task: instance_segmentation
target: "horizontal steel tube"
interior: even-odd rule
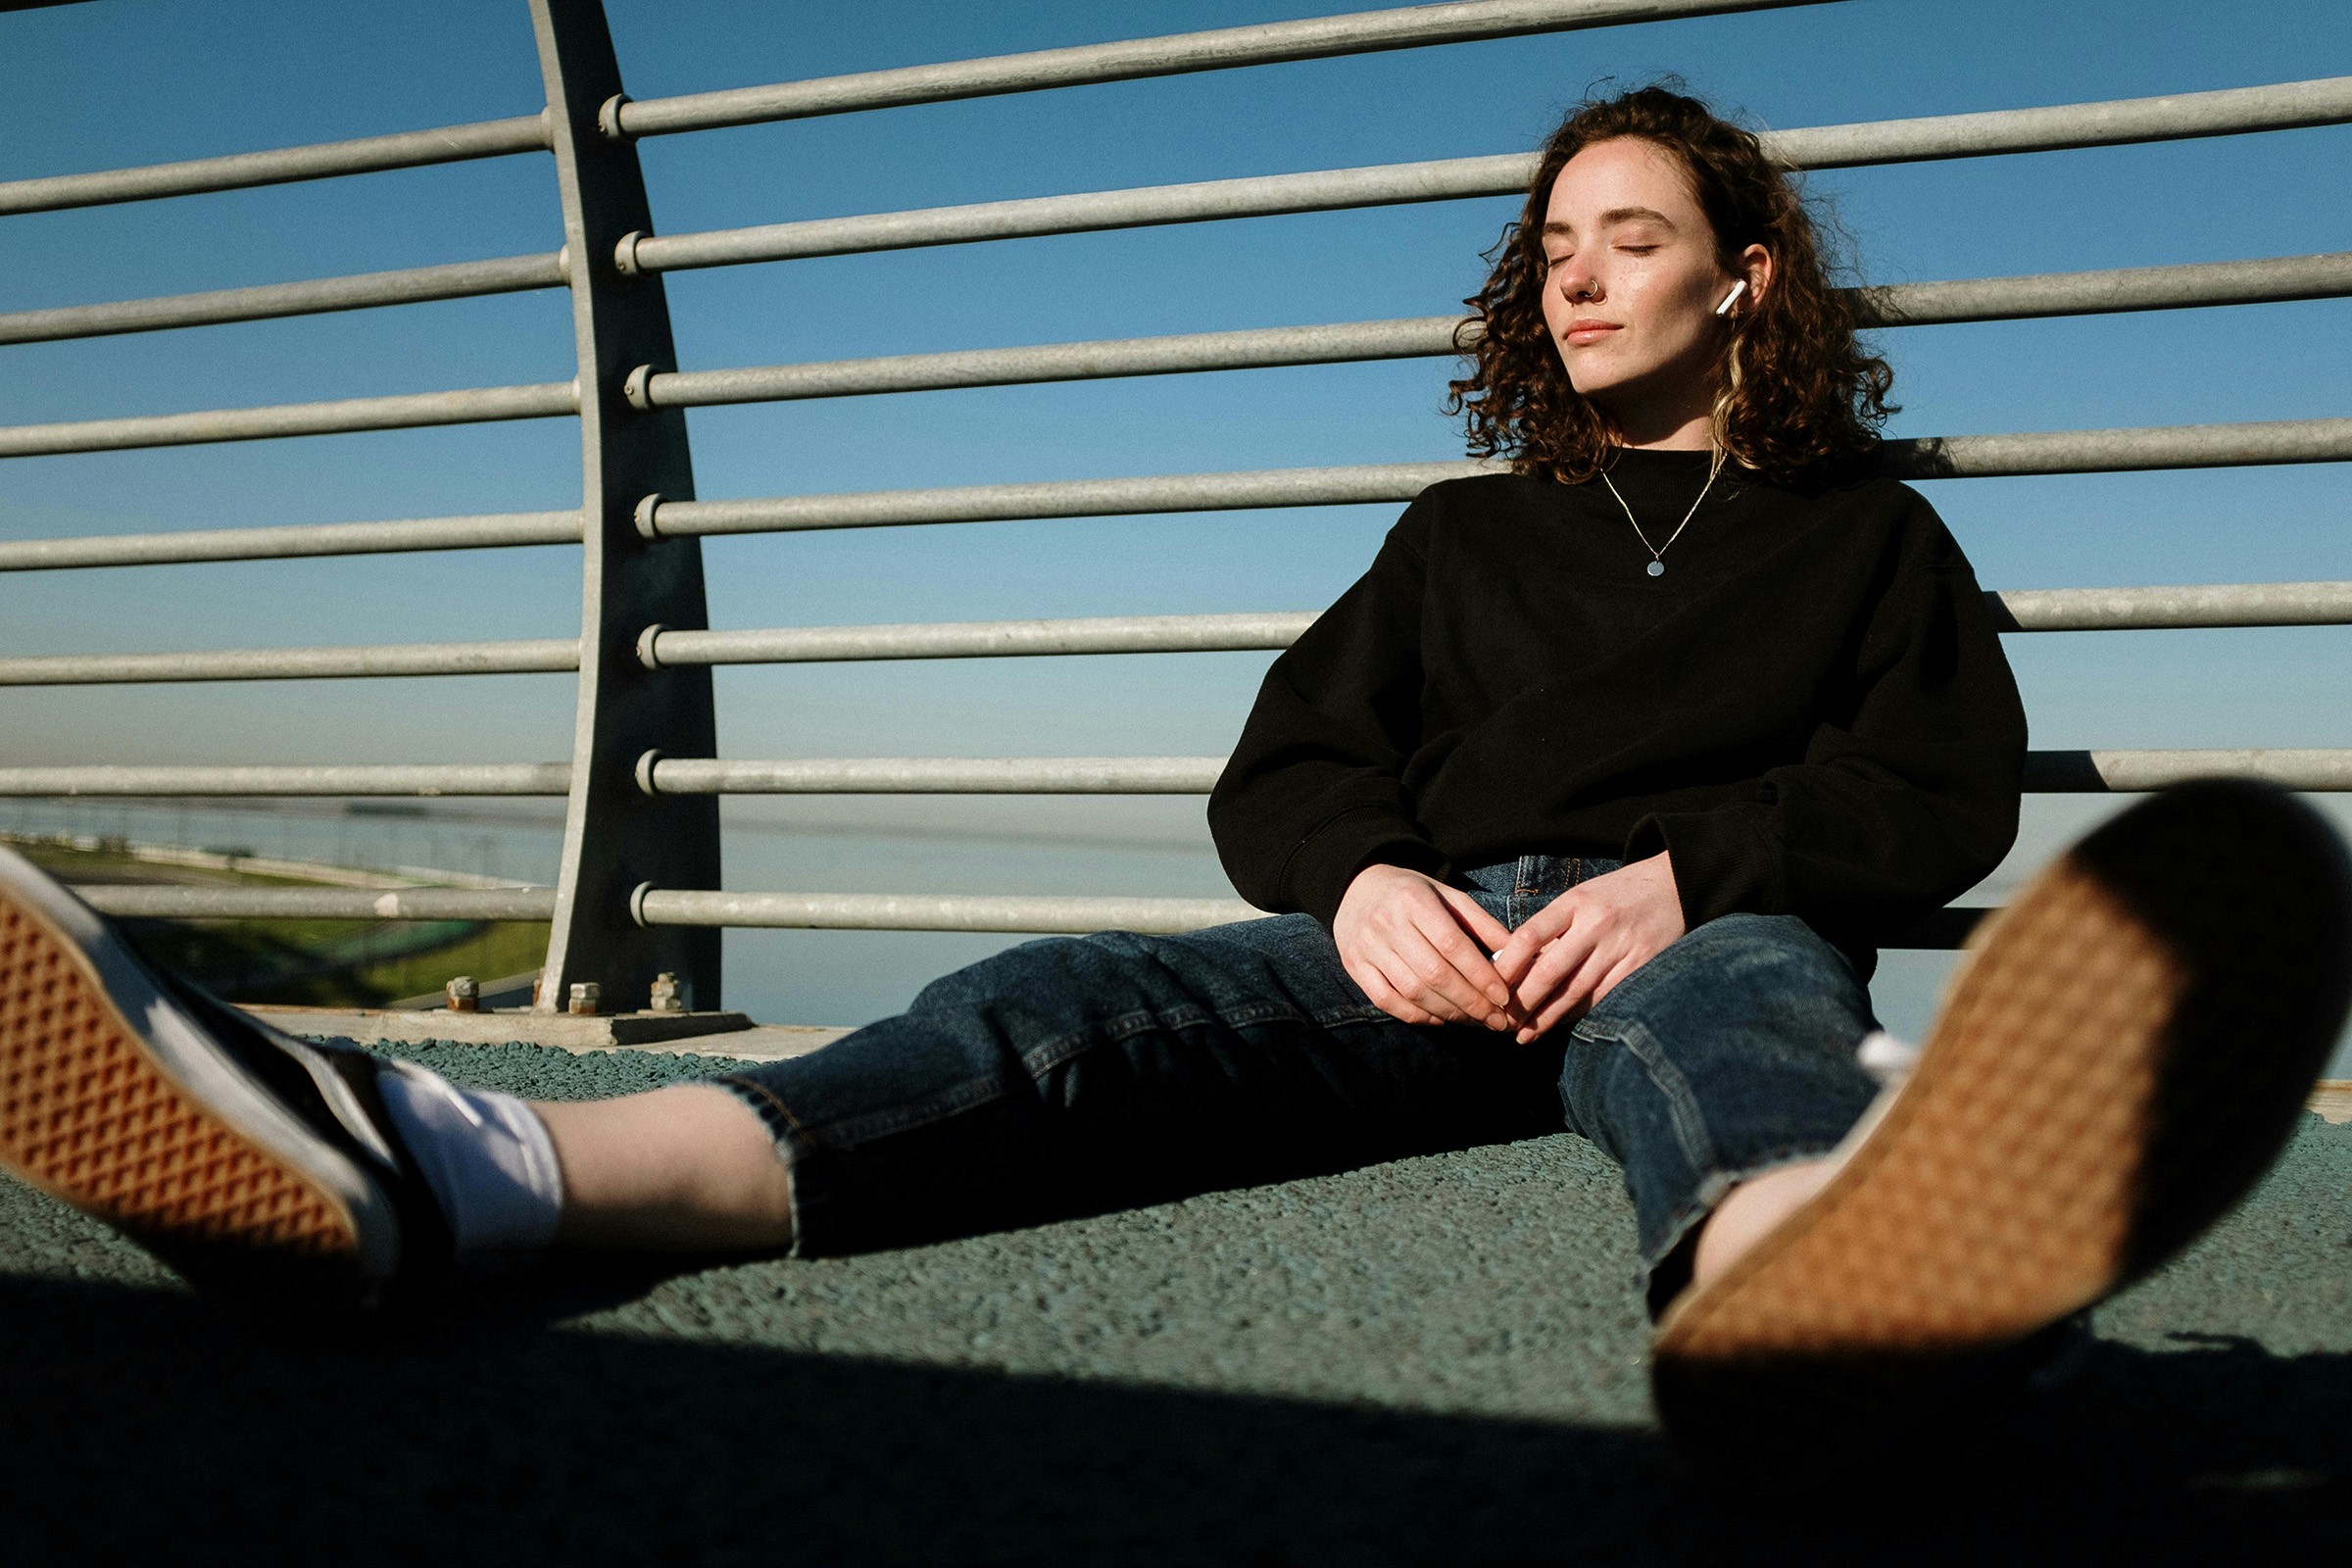
[[[1763,141],[1776,157],[1799,169],[1829,169],[2128,144],[2327,125],[2352,121],[2352,76],[2333,77],[2149,97],[1813,127],[1766,133]]]
[[[2092,630],[2166,629],[2352,624],[2352,582],[2290,582],[2280,583],[2000,591],[1984,595],[1996,625],[2005,630],[2027,632]]]
[[[100,912],[116,917],[184,919],[473,920],[537,922],[553,918],[555,890],[531,888],[506,890],[430,888],[389,890],[293,887],[213,887],[94,884],[74,888],[75,895]]]
[[[1457,0],[1447,3],[1306,19],[1006,55],[622,103],[609,120],[623,135],[644,136],[1052,88],[1658,20],[1788,7],[1822,0]]]
[[[2352,461],[2352,417],[1897,439],[1886,442],[1886,472],[1908,479],[2005,476]]]
[[[0,182],[0,215],[91,206],[464,161],[546,149],[548,140],[540,114],[509,119],[336,142],[86,173],[48,176]]]
[[[59,685],[457,675],[577,671],[579,643],[573,638],[484,642],[0,658],[0,687]]]
[[[661,537],[1410,501],[1432,483],[1504,470],[1498,463],[1453,461],[1054,481],[718,501],[660,501],[639,511],[641,531]],[[1888,442],[1888,463],[1902,475],[1919,479],[2352,460],[2352,417],[1911,439]]]
[[[578,395],[573,381],[546,383],[93,420],[0,427],[0,458],[128,449],[568,416],[578,412]]]
[[[1421,357],[1450,353],[1457,317],[1429,318],[1172,335],[711,370],[642,372],[630,380],[630,400],[640,408],[687,407],[1142,375]]]
[[[1262,916],[1265,912],[1238,899],[751,893],[707,892],[645,888],[631,902],[639,924],[816,929],[987,931],[1080,934],[1113,929],[1170,935]]]
[[[808,929],[989,931],[1012,933],[1084,934],[1112,929],[1151,934],[1176,934],[1263,916],[1265,912],[1240,900],[1122,897],[941,896],[699,892],[646,888],[632,902],[640,924]],[[1990,909],[1955,906],[1938,911],[1885,946],[1901,948],[1957,949]]]
[[[654,537],[702,536],[876,526],[1090,516],[1404,501],[1442,480],[1502,469],[1496,465],[1445,461],[1437,462],[1014,483],[718,501],[660,501],[639,510],[640,530]]]
[[[1213,788],[1226,760],[1218,757],[1139,757],[1135,758],[889,758],[754,761],[659,758],[640,769],[641,786],[656,794],[906,793],[911,794],[1206,794]],[[2303,750],[2045,751],[2029,754],[2025,788],[2035,793],[2140,792],[2197,776],[2256,776],[2296,790],[2352,791],[2352,749]]]
[[[652,795],[705,794],[1206,794],[1226,760],[1215,757],[1115,757],[1111,758],[895,758],[755,761],[661,758],[640,766],[640,787]]]
[[[107,797],[527,797],[566,795],[571,769],[567,762],[453,764],[155,766],[104,765],[0,767],[0,798]]]
[[[624,270],[659,271],[1143,226],[1437,201],[1524,191],[1537,167],[1534,155],[1512,154],[1195,182],[814,220],[677,235],[637,235],[622,240],[615,259]]]
[[[1476,336],[1475,322],[1461,317],[1427,317],[897,356],[718,370],[644,372],[631,382],[630,399],[640,407],[696,406],[1451,355]],[[1879,286],[1858,291],[1857,311],[1865,326],[1900,326],[2352,296],[2352,252],[2312,256]]]
[[[624,270],[663,270],[1144,226],[1524,193],[1539,166],[1538,154],[1514,153],[1142,187],[815,220],[669,236],[632,235],[621,242],[616,260]],[[1791,129],[1763,136],[1773,154],[1798,168],[1828,169],[2300,127],[2352,121],[2352,76],[2162,97]]]
[[[70,339],[481,296],[564,285],[566,278],[559,252],[285,283],[0,315],[0,344]]]
[[[808,627],[735,631],[676,631],[652,627],[639,641],[640,660],[650,668],[683,665],[1097,654],[1261,650],[1286,648],[1316,618],[1314,612],[1248,612],[1236,613]]]
[[[2352,295],[2352,252],[2305,256],[1873,286],[1854,290],[1858,318],[1867,326],[1904,326],[2290,301]]]
[[[1318,617],[1315,612],[1252,612],[680,631],[654,626],[638,640],[640,660],[650,668],[697,665],[1078,655],[1278,650],[1288,648]],[[1987,609],[1999,629],[2017,632],[2352,624],[2352,581],[2002,591],[1984,594]]]
[[[2034,752],[2028,755],[2025,787],[2031,793],[2125,793],[2154,790],[2198,777],[2225,776],[2257,778],[2293,790],[2331,792],[2352,790],[2352,749],[2244,749],[2240,750],[2125,750]]]
[[[1150,934],[1175,934],[1262,916],[1265,912],[1238,900],[1121,897],[940,896],[698,892],[641,888],[631,904],[640,924],[813,929],[993,931],[1012,933],[1082,934],[1114,929]],[[1886,946],[1941,949],[1958,948],[1988,909],[1956,906],[1937,912]]]
[[[0,571],[280,559],[578,543],[581,535],[579,513],[570,511],[101,536],[0,542]]]

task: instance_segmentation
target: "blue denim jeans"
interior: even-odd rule
[[[1172,937],[1115,933],[1026,943],[929,984],[905,1014],[866,1026],[816,1053],[718,1079],[762,1114],[790,1170],[799,1251],[849,1252],[1103,1209],[1463,1145],[1571,1130],[1594,1142],[1623,1167],[1656,1306],[1681,1283],[1683,1242],[1736,1180],[1832,1148],[1869,1105],[1878,1086],[1855,1062],[1855,1044],[1874,1026],[1866,988],[1842,956],[1796,917],[1733,914],[1692,930],[1618,986],[1574,1026],[1527,1046],[1475,1025],[1408,1026],[1378,1009],[1345,971],[1329,932],[1308,915],[1269,917]],[[1506,926],[1515,927],[1574,884],[1616,868],[1615,860],[1532,856],[1468,872],[1462,884]]]

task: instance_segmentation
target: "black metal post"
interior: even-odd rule
[[[606,1010],[642,1008],[657,971],[671,971],[691,987],[691,1006],[712,1008],[720,999],[720,939],[718,931],[640,927],[630,918],[630,892],[643,881],[669,887],[719,887],[719,824],[715,798],[649,797],[634,784],[634,763],[648,750],[703,758],[716,753],[710,675],[707,668],[647,670],[635,656],[636,639],[645,626],[707,627],[704,573],[697,540],[647,541],[634,528],[633,509],[648,494],[682,499],[694,494],[683,413],[632,410],[621,385],[632,368],[676,364],[664,293],[659,276],[624,276],[613,263],[615,244],[628,232],[653,228],[635,145],[599,129],[600,110],[623,91],[601,0],[529,0],[546,87],[550,140],[559,173],[579,368],[583,448],[583,619],[573,766],[554,926],[535,1004],[563,1008],[572,983],[596,982]]]

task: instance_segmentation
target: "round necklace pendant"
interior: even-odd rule
[[[1664,575],[1665,569],[1662,561],[1654,560],[1645,567],[1646,574],[1654,578]]]

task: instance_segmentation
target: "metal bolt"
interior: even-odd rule
[[[658,974],[652,984],[649,1010],[657,1012],[682,1012],[688,1010],[685,988],[674,972],[663,971]]]
[[[599,1010],[600,988],[598,983],[591,981],[573,982],[569,989],[569,1013],[576,1015],[595,1015]]]
[[[476,979],[470,976],[459,976],[449,980],[446,985],[447,1009],[453,1012],[477,1012],[480,1005],[479,988]]]

